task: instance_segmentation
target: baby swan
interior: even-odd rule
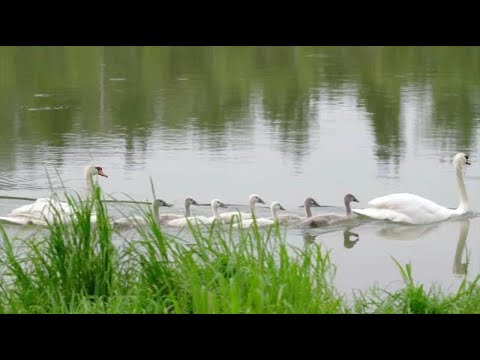
[[[256,215],[256,211],[255,204],[258,203],[265,204],[264,200],[259,197],[259,196],[255,194],[251,194],[249,197],[249,201],[250,213],[240,212],[237,211],[233,212],[227,212],[220,214],[220,216],[225,224],[229,224],[231,222],[236,222],[239,216],[240,216],[240,220],[249,219],[253,218],[252,217],[252,213]]]
[[[307,197],[304,201],[304,205],[306,213],[306,218],[299,215],[293,214],[280,215],[279,220],[281,224],[286,224],[286,225],[298,223],[307,218],[313,217],[312,216],[311,207],[320,207],[316,200],[311,197]]]
[[[350,204],[353,200],[353,202],[359,202],[353,194],[348,194],[344,196],[344,201],[346,209],[346,215],[331,213],[326,214],[322,215],[317,215],[303,220],[302,224],[313,228],[325,226],[350,219],[352,217],[352,213]]]
[[[273,201],[270,206],[271,209],[272,219],[268,218],[262,218],[256,219],[257,226],[260,227],[266,227],[271,225],[277,222],[279,222],[278,213],[277,215],[278,210],[285,210],[281,204],[277,201]],[[239,228],[237,227],[247,228],[252,227],[254,223],[254,219],[248,219],[241,222],[233,224],[232,227]]]
[[[191,197],[186,197],[185,200],[184,204],[185,208],[185,215],[179,214],[170,213],[166,214],[160,214],[159,217],[160,222],[164,223],[172,220],[179,219],[192,216],[191,215],[191,211],[190,206],[193,205],[198,205],[198,203]]]
[[[146,225],[148,224],[147,218],[137,215],[127,217],[118,219],[112,222],[113,227],[119,228],[124,227],[128,227]],[[159,224],[159,207],[170,207],[174,205],[169,204],[163,200],[159,199],[155,199],[152,204],[153,216],[156,223]]]
[[[198,216],[192,217],[186,217],[169,221],[166,224],[173,227],[182,227],[188,224],[188,222],[198,223],[205,224],[211,224],[215,220],[216,220],[222,223],[222,219],[219,212],[219,207],[228,208],[223,202],[218,199],[213,199],[211,203],[211,207],[213,215],[213,217]]]

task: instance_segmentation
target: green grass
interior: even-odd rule
[[[10,239],[1,227],[0,270],[0,313],[145,313],[214,314],[355,313],[480,313],[480,288],[477,283],[464,281],[455,294],[443,294],[439,288],[426,289],[414,281],[410,264],[403,266],[396,261],[404,281],[404,287],[394,292],[373,288],[357,295],[350,305],[333,287],[334,267],[330,262],[329,253],[316,243],[302,250],[287,245],[280,226],[274,226],[266,230],[253,229],[236,231],[213,224],[207,229],[191,225],[189,229],[195,241],[188,245],[182,239],[166,234],[155,223],[151,212],[146,213],[150,226],[138,230],[136,238],[120,247],[112,245],[113,232],[106,208],[101,201],[101,193],[98,188],[93,199],[86,200],[67,198],[74,210],[72,214],[48,225],[46,235],[39,235],[28,240]],[[96,224],[90,221],[92,212],[96,213]]]

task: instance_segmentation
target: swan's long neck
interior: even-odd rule
[[[272,217],[274,221],[277,221],[278,219],[277,208],[273,207],[272,206],[271,211]]]
[[[457,209],[457,211],[461,212],[462,213],[469,211],[469,209],[468,198],[464,181],[464,177],[461,165],[457,165],[456,168],[456,173],[459,191],[460,197],[460,203]]]
[[[158,205],[155,201],[152,206],[153,212],[154,220],[157,225],[159,225],[160,220],[159,211],[159,203]]]
[[[187,200],[185,200],[185,215],[186,217],[190,217],[191,215],[190,206],[190,202]]]
[[[345,198],[344,202],[345,204],[346,212],[347,216],[351,216],[352,212],[351,209],[350,200],[346,198]]]
[[[94,183],[93,176],[91,173],[87,172],[85,172],[85,178],[87,185],[88,192],[93,196],[94,194]]]
[[[222,217],[221,219],[220,214],[217,206],[212,205],[212,210],[214,218],[218,220],[222,220]]]
[[[250,200],[250,207],[251,213],[252,215],[256,215],[256,211],[255,202],[252,198],[252,200]]]
[[[308,201],[305,201],[304,205],[307,217],[308,218],[312,217],[312,214],[310,204]]]

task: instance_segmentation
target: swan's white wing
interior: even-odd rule
[[[113,226],[118,227],[128,227],[138,225],[143,225],[147,224],[147,220],[145,218],[135,215],[131,216],[117,219],[112,222]]]
[[[176,214],[170,213],[172,214],[160,214],[159,217],[160,222],[166,222],[174,220],[179,219],[185,218],[185,215],[180,214]]]
[[[272,219],[262,218],[258,218],[260,219],[256,219],[257,225],[259,227],[265,227],[274,224],[274,222]],[[243,220],[241,223],[237,223],[232,226],[239,229],[239,224],[241,228],[249,228],[253,226],[254,220],[252,219],[246,219],[248,220]]]
[[[196,223],[205,224],[209,223],[209,218],[208,218],[204,216],[197,216],[195,217],[190,217],[186,218],[184,217],[182,218],[169,221],[166,223],[168,226],[177,227],[181,227],[185,226],[190,222],[194,224]]]
[[[374,219],[384,220],[388,220],[394,222],[400,222],[414,224],[415,220],[404,214],[400,212],[394,210],[386,209],[368,208],[366,209],[351,209],[355,214],[368,217]]]
[[[404,222],[412,224],[426,224],[445,220],[456,213],[452,210],[439,205],[432,201],[416,195],[407,193],[398,193],[377,198],[370,201],[369,204],[373,208],[361,209],[353,209],[352,211],[357,214],[367,216],[371,218],[388,220],[396,222]]]
[[[39,219],[45,218],[49,221],[53,221],[54,217],[58,214],[66,215],[72,213],[72,209],[68,203],[62,202],[54,199],[46,198],[39,198],[34,203],[22,206],[18,208],[12,210],[9,216],[24,216],[33,217]]]
[[[227,212],[219,214],[221,218],[223,222],[223,223],[228,224],[231,222],[238,222],[239,217],[240,215],[240,219],[251,219],[252,215],[248,213],[240,212]]]

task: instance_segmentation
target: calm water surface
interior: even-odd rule
[[[59,174],[68,190],[84,193],[83,167],[91,162],[102,166],[110,178],[98,180],[105,193],[120,199],[151,200],[150,176],[155,184],[158,197],[175,204],[174,211],[181,212],[184,197],[188,195],[203,203],[218,198],[229,203],[246,204],[249,193],[257,193],[268,202],[278,199],[289,212],[302,214],[300,206],[307,195],[323,204],[340,206],[335,211],[342,211],[343,196],[349,191],[361,201],[355,207],[365,207],[371,198],[395,192],[412,192],[452,208],[459,204],[451,158],[459,151],[466,152],[473,160],[466,172],[466,183],[473,211],[480,211],[480,166],[478,137],[480,113],[480,47],[111,47],[0,47],[0,196],[27,196],[36,198],[50,195],[50,186],[60,190]],[[332,250],[331,256],[337,267],[336,284],[340,290],[364,289],[376,283],[388,287],[397,287],[402,279],[391,257],[403,263],[411,262],[415,279],[426,284],[438,283],[446,289],[454,289],[466,272],[471,279],[480,273],[480,217],[470,216],[465,219],[424,227],[401,227],[378,222],[357,223],[354,228],[336,227],[325,233],[313,231],[306,235],[299,229],[288,230],[287,237],[291,244],[303,247],[314,241]],[[0,215],[6,215],[12,209],[26,202],[0,199]],[[21,237],[29,236],[33,229],[5,225],[8,233]],[[193,208],[196,214],[208,214],[208,208]],[[118,209],[112,207],[111,214],[118,217]],[[260,209],[260,215],[268,214],[268,209]]]

